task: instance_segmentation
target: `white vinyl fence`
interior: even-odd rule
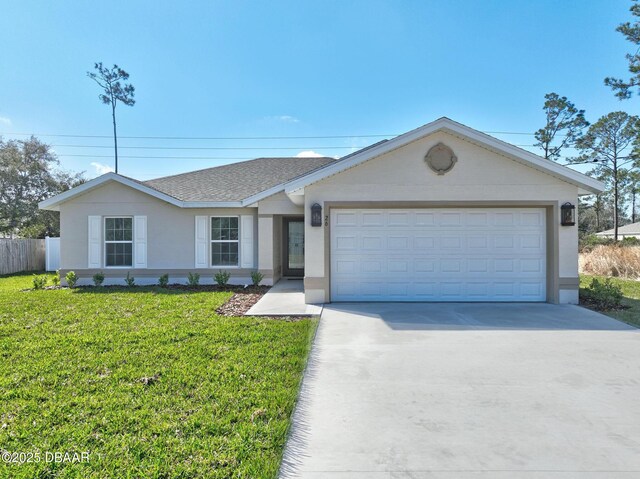
[[[60,267],[60,238],[58,237],[55,238],[47,237],[45,239],[45,248],[46,252],[45,261],[46,271],[57,271]]]
[[[45,240],[41,239],[16,239],[0,238],[0,274],[8,274],[25,271],[32,271],[43,270],[45,267]]]

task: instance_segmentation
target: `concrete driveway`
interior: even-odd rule
[[[542,304],[345,304],[325,305],[281,469],[282,478],[448,478],[536,478],[640,478],[640,330],[579,307]]]

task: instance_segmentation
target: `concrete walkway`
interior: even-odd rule
[[[281,478],[331,479],[432,478],[461,479],[640,478],[640,330],[580,307],[539,304],[348,304],[325,305],[296,411],[281,471]]]
[[[253,316],[309,316],[320,315],[322,311],[322,305],[313,305],[305,304],[303,285],[303,279],[292,279],[282,278],[253,306],[244,315]]]

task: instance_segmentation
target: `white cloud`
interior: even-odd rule
[[[266,117],[266,120],[276,121],[280,122],[289,123],[300,123],[299,119],[293,116],[289,115],[277,115],[279,116],[274,116]]]
[[[101,175],[111,172],[115,171],[114,170],[111,166],[106,165],[96,162],[91,162],[90,165],[93,166],[98,174]]]
[[[1,117],[0,115],[0,124],[6,125],[7,126],[11,126],[12,124],[11,120],[7,117]]]
[[[297,118],[289,115],[282,115],[278,117],[277,118],[281,121],[291,123],[298,123],[301,121]]]
[[[296,157],[301,158],[315,158],[322,157],[326,156],[311,150],[305,150],[307,151],[302,151],[297,154]]]

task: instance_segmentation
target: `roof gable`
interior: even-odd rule
[[[446,118],[440,119],[387,141],[357,152],[334,163],[289,182],[285,186],[285,193],[294,194],[307,186],[330,176],[335,175],[369,160],[391,152],[406,145],[439,131],[443,131],[495,152],[510,159],[574,185],[578,187],[580,194],[590,194],[599,193],[604,190],[604,185],[600,182],[581,173],[551,161],[492,137],[488,135]]]
[[[41,209],[57,211],[60,204],[70,200],[75,197],[86,193],[110,182],[116,182],[132,188],[177,206],[181,206],[181,202],[177,199],[147,186],[140,182],[111,172],[97,177],[69,190],[40,202],[38,206]]]

